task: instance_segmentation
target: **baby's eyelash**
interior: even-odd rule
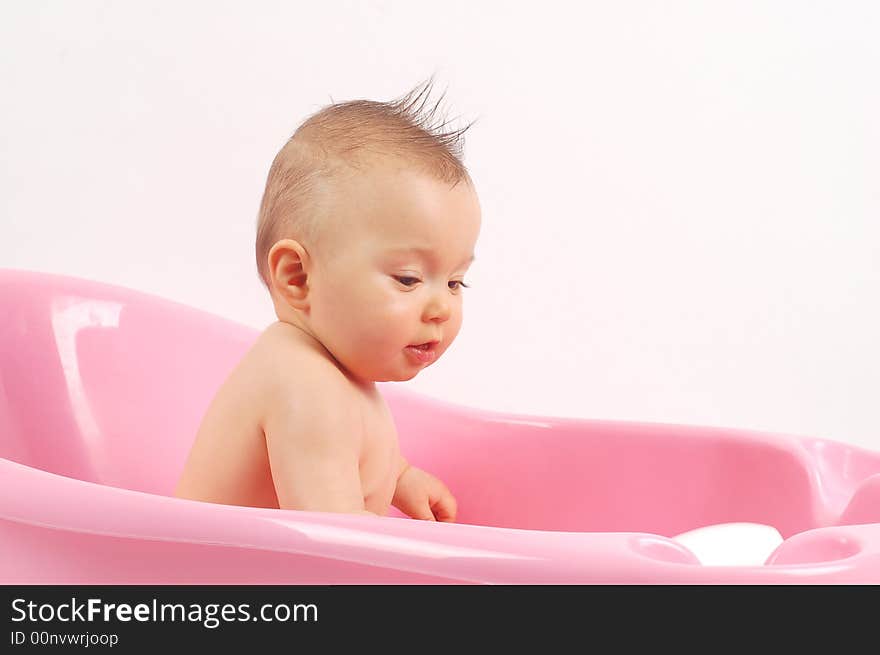
[[[395,280],[396,279],[402,284],[406,286],[411,286],[416,283],[422,281],[417,278],[410,276],[396,276]],[[462,281],[457,280],[453,280],[453,282],[464,288],[470,288],[470,286]],[[410,281],[409,283],[406,281]]]
[[[416,283],[421,281],[417,278],[409,276],[396,276],[395,279],[406,286],[411,286]],[[413,281],[409,283],[405,281]]]

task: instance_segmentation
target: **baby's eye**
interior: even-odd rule
[[[410,286],[421,281],[417,278],[408,276],[394,276],[397,280],[406,286]]]
[[[469,288],[471,288],[466,284],[462,281],[452,281],[448,284],[453,285],[459,285],[454,287],[450,286],[450,288],[454,290],[458,290],[460,287]]]

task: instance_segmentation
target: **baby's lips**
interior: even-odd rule
[[[438,359],[440,355],[439,351],[435,346],[440,342],[426,342],[420,345],[409,345],[405,349],[414,360],[419,363],[425,365],[429,365]]]
[[[419,347],[423,346],[427,344],[430,349],[436,348],[436,346],[440,343],[439,340],[431,340],[433,341],[428,341],[414,344],[410,344],[411,347]]]

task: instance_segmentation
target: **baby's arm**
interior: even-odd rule
[[[398,478],[392,504],[402,512],[413,518],[432,521],[454,522],[457,514],[457,504],[456,500],[447,487],[435,477],[419,468],[409,465],[401,455],[398,465]]]
[[[365,509],[359,470],[359,459],[361,440],[361,424],[349,398],[340,393],[337,381],[326,379],[326,375],[316,374],[309,383],[280,393],[267,413],[264,428],[272,476],[280,508],[311,511],[336,512],[377,515]]]

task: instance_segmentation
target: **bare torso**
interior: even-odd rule
[[[282,323],[275,323],[264,331],[219,389],[202,420],[174,496],[196,500],[234,505],[275,508],[279,507],[271,472],[265,435],[262,426],[268,410],[269,386],[282,384],[284,393],[296,394],[298,385],[311,383],[309,372],[315,365],[338,368],[332,358],[300,337],[295,327]],[[361,486],[366,509],[380,515],[386,515],[395,491],[399,457],[397,433],[387,404],[373,384],[366,387],[354,383],[339,369],[338,382],[354,407],[360,408],[362,429],[359,465]]]

